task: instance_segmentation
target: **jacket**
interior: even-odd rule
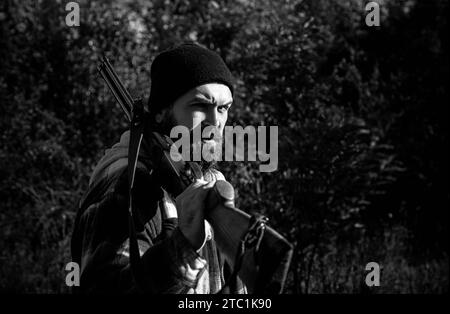
[[[121,136],[121,140],[107,151],[95,168],[90,180],[88,190],[80,202],[71,242],[72,260],[80,265],[80,287],[76,288],[76,292],[87,293],[133,293],[142,292],[137,286],[131,271],[129,258],[128,201],[127,158],[129,135],[128,131]],[[161,211],[164,206],[175,206],[173,200],[151,176],[151,170],[146,166],[148,158],[145,151],[141,150],[135,177],[134,190],[135,223],[142,266],[143,292],[155,294],[166,293],[216,293],[220,291],[231,272],[229,267],[222,257],[215,243],[213,231],[205,220],[206,236],[203,246],[199,250],[195,251],[177,226],[177,219],[164,219]],[[246,293],[246,288],[238,277],[223,293]],[[205,174],[204,178],[208,181],[220,179],[224,179],[220,171],[214,170]]]

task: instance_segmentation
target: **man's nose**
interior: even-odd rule
[[[216,109],[214,108],[210,108],[207,112],[205,118],[205,119],[203,122],[208,125],[216,126],[217,127],[219,123],[218,114]]]

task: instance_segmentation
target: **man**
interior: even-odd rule
[[[80,291],[85,293],[134,292],[142,291],[150,293],[246,293],[246,289],[239,278],[223,291],[221,290],[231,271],[215,245],[213,232],[208,222],[204,218],[205,198],[217,179],[225,180],[223,175],[214,168],[214,161],[200,161],[204,178],[193,183],[174,200],[154,179],[147,163],[148,152],[141,150],[135,178],[134,204],[138,219],[136,225],[142,270],[139,287],[131,272],[127,217],[128,197],[127,159],[129,132],[125,132],[118,143],[107,151],[96,167],[90,180],[89,189],[80,205],[72,238],[72,250],[73,260],[79,263],[81,268]],[[207,147],[206,152],[215,155],[221,146],[221,138],[233,98],[233,83],[231,73],[218,54],[194,44],[184,44],[162,53],[155,58],[151,68],[152,85],[149,101],[149,121],[159,132],[169,135],[172,127],[180,125],[192,130],[196,127],[204,128],[210,126],[215,131],[201,141]]]

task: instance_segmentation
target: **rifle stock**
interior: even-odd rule
[[[264,293],[275,294],[282,293],[293,251],[292,245],[281,235],[269,226],[266,225],[264,235],[258,250],[254,247],[246,251],[243,257],[241,267],[238,274],[245,284],[250,293]],[[239,246],[247,231],[251,220],[251,216],[245,212],[235,207],[234,202],[234,190],[230,183],[226,181],[217,181],[212,191],[216,193],[208,194],[206,218],[210,223],[214,232],[214,238],[220,251],[233,269],[235,268],[236,257],[239,253]]]

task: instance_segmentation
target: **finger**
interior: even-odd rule
[[[195,186],[201,186],[208,183],[208,182],[202,179],[196,179],[193,184]]]
[[[202,180],[200,181],[198,181],[196,185],[193,187],[193,191],[194,190],[204,189],[209,183],[209,182]]]
[[[204,199],[208,194],[210,190],[214,187],[215,183],[216,182],[212,181],[210,182],[209,182],[201,187],[202,193],[202,199]]]
[[[204,189],[208,190],[214,186],[216,182],[215,181],[211,181],[207,183],[208,184],[203,185],[203,189]]]
[[[188,192],[189,191],[194,190],[203,185],[207,182],[206,181],[199,179],[197,179],[187,187],[183,192],[184,193]]]

